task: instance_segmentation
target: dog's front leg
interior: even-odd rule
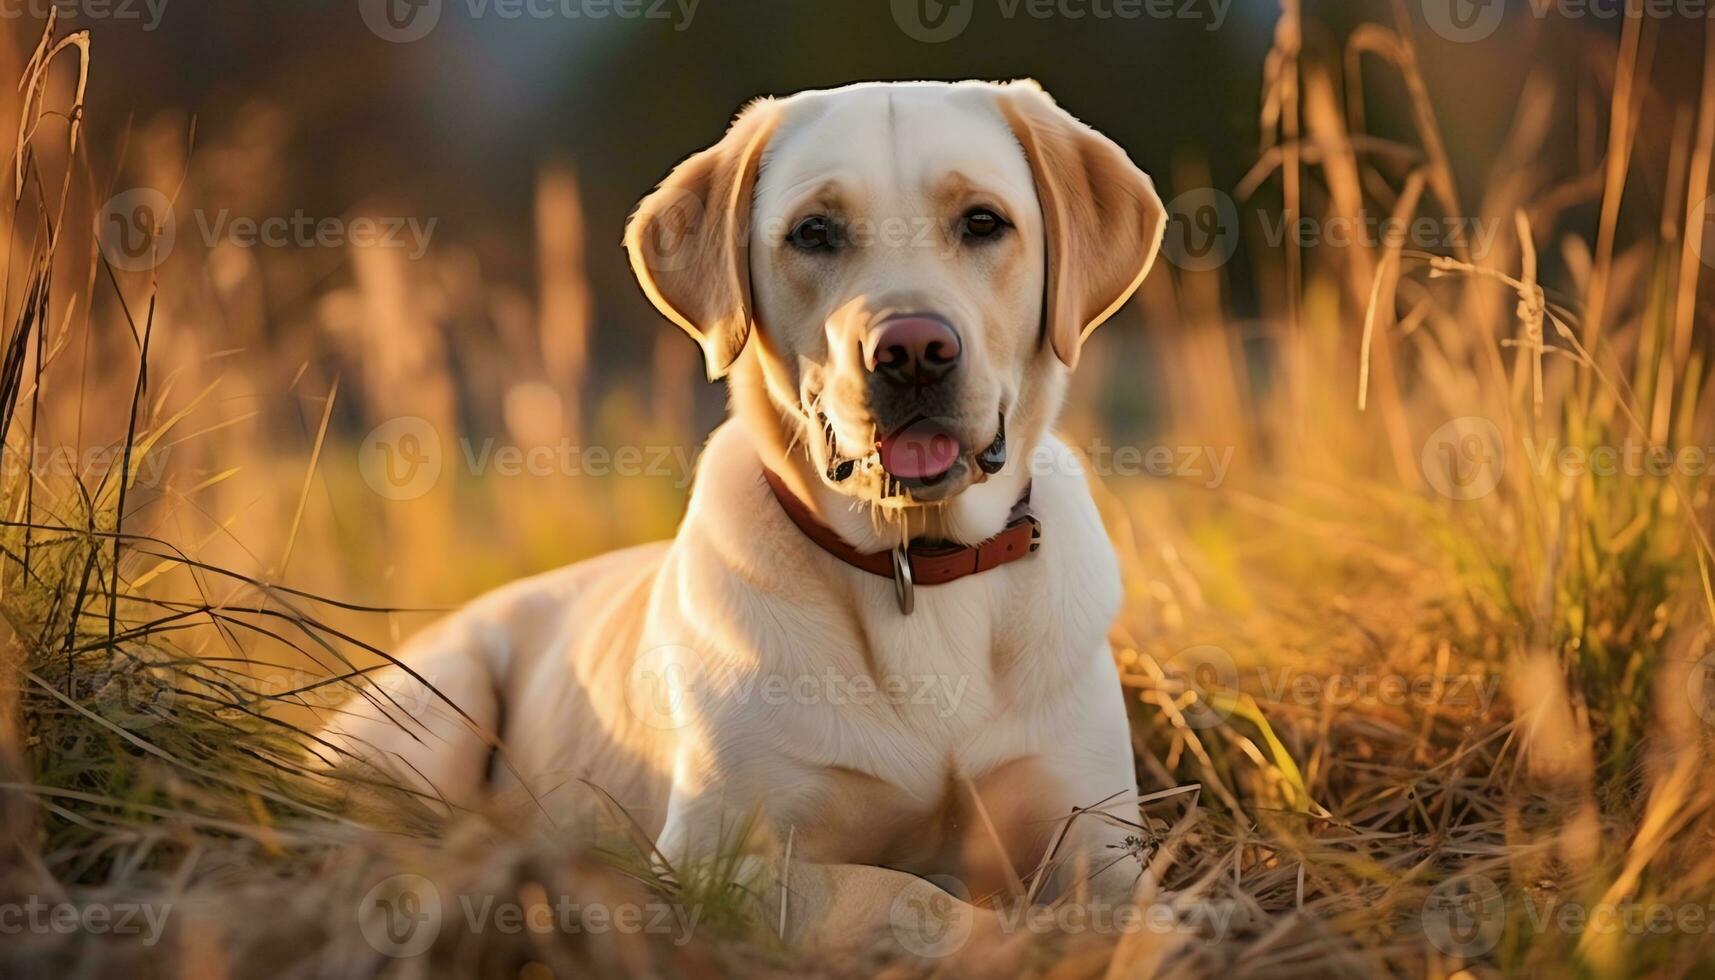
[[[656,852],[680,881],[713,873],[732,874],[734,886],[745,888],[758,876],[760,865],[756,853],[765,843],[763,801],[765,794],[747,791],[745,779],[718,766],[713,758],[692,740],[676,753],[664,822],[656,840]]]
[[[657,847],[681,879],[706,887],[712,882],[698,877],[715,873],[730,880],[712,883],[741,891],[759,922],[791,947],[832,952],[891,949],[900,954],[936,958],[956,954],[979,931],[992,934],[998,921],[996,911],[976,907],[923,878],[901,871],[868,865],[815,863],[767,842],[754,813],[723,806],[719,793],[682,793],[672,803]],[[735,855],[733,848],[755,848]]]
[[[1130,904],[1135,886],[1143,870],[1137,850],[1137,831],[1126,824],[1109,819],[1109,815],[1124,821],[1136,821],[1136,794],[1123,796],[1123,805],[1106,807],[1081,813],[1071,821],[1064,845],[1056,856],[1048,893],[1055,896],[1083,893],[1096,902],[1111,908]]]
[[[1092,668],[1061,710],[1067,712],[1066,735],[1043,749],[1042,760],[1061,782],[1060,812],[1068,822],[1055,853],[1048,894],[1061,895],[1084,888],[1094,899],[1115,906],[1128,903],[1142,867],[1135,850],[1140,816],[1135,768],[1125,697],[1106,642],[1092,659]]]

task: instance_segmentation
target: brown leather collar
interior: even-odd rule
[[[944,584],[1015,561],[1038,550],[1042,531],[1038,520],[1028,512],[1031,489],[1027,483],[1003,531],[976,545],[916,542],[887,551],[866,553],[857,550],[816,517],[770,468],[763,466],[763,476],[783,510],[804,535],[829,554],[852,567],[894,581],[901,612],[910,614],[914,606],[914,587]]]

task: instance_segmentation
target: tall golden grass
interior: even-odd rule
[[[1707,477],[1695,467],[1604,475],[1542,461],[1564,447],[1715,447],[1701,238],[1715,136],[1715,30],[1709,33],[1697,92],[1653,88],[1650,62],[1663,26],[1634,3],[1608,59],[1604,105],[1569,109],[1545,74],[1527,83],[1490,175],[1468,208],[1454,169],[1403,3],[1332,44],[1287,1],[1264,70],[1258,163],[1238,188],[1266,315],[1241,325],[1221,267],[1152,275],[1138,305],[1160,332],[1160,364],[1113,363],[1081,384],[1068,420],[1076,444],[1103,431],[1103,395],[1145,375],[1162,389],[1168,421],[1156,443],[1232,450],[1226,482],[1104,480],[1097,492],[1125,564],[1128,603],[1113,633],[1147,800],[1141,900],[1177,910],[1184,928],[1164,933],[1009,935],[905,972],[1021,970],[1067,975],[1293,973],[1696,975],[1715,967],[1709,925],[1634,934],[1588,912],[1636,906],[1715,917],[1715,784],[1704,776],[1715,708],[1705,675],[1715,605]],[[213,135],[166,117],[126,135],[81,113],[88,50],[50,25],[33,58],[0,66],[26,82],[0,122],[16,133],[0,389],[8,462],[0,492],[0,609],[11,632],[0,699],[0,866],[13,893],[201,895],[193,921],[164,952],[37,936],[30,964],[149,961],[250,973],[282,962],[354,973],[393,967],[321,908],[352,908],[377,875],[408,868],[465,890],[676,894],[642,867],[510,837],[479,818],[448,830],[401,799],[386,813],[341,811],[338,794],[296,773],[297,724],[437,608],[506,578],[672,531],[685,491],[676,479],[508,479],[460,474],[455,437],[500,430],[518,444],[691,444],[692,351],[663,328],[647,384],[598,386],[584,239],[575,171],[553,164],[538,178],[535,294],[485,281],[471,254],[439,240],[421,262],[381,249],[311,250],[288,261],[179,234],[173,259],[145,271],[113,268],[90,230],[116,188],[168,188],[182,216],[194,206],[281,214],[273,165],[285,109],[259,106],[242,132]],[[618,941],[538,944],[488,934],[445,938],[436,960],[501,969],[804,969],[737,906],[718,935],[681,951]],[[1259,244],[1258,214],[1330,224],[1373,216],[1459,218],[1496,231],[1492,247]],[[448,445],[446,475],[421,497],[391,500],[367,488],[358,457],[370,428],[403,416],[423,419]],[[1410,138],[1370,135],[1363,94],[1381,78],[1407,93]],[[74,475],[9,464],[34,446],[115,447],[118,456]],[[1551,134],[1574,125],[1600,150],[1589,161],[1555,159]],[[88,141],[130,141],[121,174],[93,174]],[[1665,160],[1636,154],[1641,126],[1672,132]],[[1169,186],[1205,186],[1198,161],[1184,160]],[[1660,189],[1658,212],[1639,215],[1638,183]],[[1476,939],[1445,934],[1456,917],[1476,923]],[[166,451],[161,480],[144,479],[152,452]],[[268,907],[270,932],[238,917]],[[717,881],[694,900],[726,903]]]

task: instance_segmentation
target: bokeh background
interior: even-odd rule
[[[1264,67],[1281,12],[1270,3],[1200,0],[1124,9],[1069,3],[1058,9],[976,2],[946,7],[967,25],[947,40],[921,41],[911,26],[940,5],[719,3],[638,5],[639,16],[591,16],[602,4],[398,3],[399,32],[368,26],[387,11],[349,1],[214,5],[175,0],[106,17],[68,7],[64,27],[90,29],[93,59],[86,113],[92,192],[112,196],[147,187],[173,199],[174,241],[158,267],[116,270],[136,309],[156,282],[155,375],[190,393],[221,380],[179,433],[229,425],[202,438],[170,441],[177,478],[225,472],[231,443],[262,450],[192,509],[168,508],[181,533],[207,539],[221,561],[249,562],[327,592],[390,605],[446,605],[515,575],[672,530],[685,472],[635,479],[577,471],[507,478],[469,464],[485,447],[635,446],[683,458],[722,415],[723,391],[702,381],[693,346],[646,306],[617,246],[628,210],[677,160],[716,139],[735,109],[755,96],[871,79],[1036,77],[1067,107],[1120,142],[1170,197],[1205,187],[1233,193],[1259,158]],[[1213,325],[1173,303],[1174,268],[1164,267],[1138,302],[1102,331],[1067,422],[1081,443],[1231,445],[1241,474],[1268,450],[1229,431],[1246,424],[1211,397],[1212,415],[1186,414],[1203,379],[1175,376],[1160,345]],[[1411,3],[1403,7],[1438,105],[1457,116],[1448,151],[1462,181],[1479,186],[1501,141],[1528,71],[1565,75],[1564,99],[1594,99],[1619,21],[1510,18],[1480,45],[1439,37]],[[1223,329],[1258,380],[1271,374],[1284,249],[1228,227],[1232,259],[1218,269]],[[365,434],[399,416],[427,419],[440,441],[443,475],[411,500],[366,494],[358,464]],[[349,222],[364,216],[411,223],[427,232],[428,250],[306,244],[242,247],[220,232],[222,219],[293,217]],[[1368,128],[1384,137],[1409,130],[1411,106],[1403,87],[1384,79],[1369,91]],[[1374,4],[1318,4],[1307,41],[1333,49]],[[1279,181],[1256,187],[1243,212],[1280,207]],[[39,21],[13,19],[13,53],[26,51]],[[106,327],[93,344],[136,349],[126,332]],[[110,287],[92,295],[104,323],[117,311]],[[1548,62],[1496,55],[1529,47],[1556,52]],[[304,486],[325,413],[328,427],[314,478]],[[1549,136],[1569,151],[1581,135],[1568,129]],[[579,513],[592,494],[603,519]]]
[[[187,963],[347,972],[366,949],[328,916],[401,866],[503,890],[542,841],[390,834],[280,849],[273,820],[298,820],[326,788],[297,781],[298,732],[346,692],[346,681],[439,611],[522,575],[674,531],[697,448],[725,411],[690,342],[643,301],[618,247],[626,214],[680,158],[714,141],[745,99],[866,79],[1034,78],[1152,173],[1173,214],[1162,259],[1136,299],[1091,338],[1061,427],[1092,458],[1093,491],[1121,558],[1127,601],[1112,634],[1144,792],[1150,902],[1235,913],[1234,928],[1139,940],[1085,935],[1087,972],[1413,975],[1709,975],[1715,930],[1678,927],[1662,938],[1543,923],[1542,909],[1642,900],[1672,911],[1715,907],[1715,786],[1706,776],[1715,715],[1710,473],[1715,456],[1715,399],[1708,397],[1715,239],[1707,211],[1715,136],[1715,27],[1697,0],[1281,0],[901,0],[854,2],[395,0],[62,4],[53,36],[89,31],[83,108],[75,49],[31,68],[50,8],[0,4],[0,78],[41,80],[0,103],[0,132],[18,133],[3,310],[0,619],[34,679],[0,691],[0,756],[1,871],[14,839],[44,881],[145,890],[193,882],[210,900],[181,948]],[[1330,239],[1390,215],[1430,222],[1427,240]],[[1702,455],[1596,473],[1588,453],[1650,448]],[[461,939],[509,969],[545,952],[489,934]],[[247,907],[227,888],[233,871],[275,874]],[[249,244],[249,224],[298,219],[279,244]],[[395,242],[346,241],[402,224]],[[971,952],[1010,956],[1018,944],[972,944]],[[48,956],[83,956],[76,936]]]

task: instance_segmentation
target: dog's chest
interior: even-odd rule
[[[861,665],[885,697],[799,714],[781,730],[781,746],[806,765],[805,777],[775,801],[776,815],[798,830],[809,861],[875,863],[920,873],[943,872],[1002,888],[1001,868],[1033,867],[1041,854],[1044,833],[1069,806],[1047,757],[1059,736],[1079,724],[1065,696],[1101,648],[1101,631],[1068,620],[1028,578],[1012,584],[995,579],[966,596],[950,590],[961,583],[922,592],[913,615],[872,616],[864,637],[835,637],[826,652],[832,662]]]
[[[975,776],[949,772],[940,791],[924,798],[874,776],[841,769],[823,770],[792,812],[779,814],[794,830],[794,838],[805,860],[813,862],[877,864],[920,874],[953,874],[974,891],[992,891],[1006,886],[1005,870],[1035,867],[1067,808],[1051,766],[1034,757],[1023,757]]]
[[[833,617],[802,611],[788,633],[818,636],[812,648],[800,644],[768,656],[776,673],[799,684],[798,692],[771,721],[780,750],[810,766],[871,774],[919,801],[939,800],[949,780],[978,777],[1035,751],[1053,727],[1040,724],[1044,716],[1053,716],[1059,693],[1077,681],[1102,643],[1103,626],[1076,621],[1075,611],[1056,605],[1039,581],[1050,569],[1023,564],[919,591],[915,612],[905,616],[880,589],[855,598],[860,607]]]

